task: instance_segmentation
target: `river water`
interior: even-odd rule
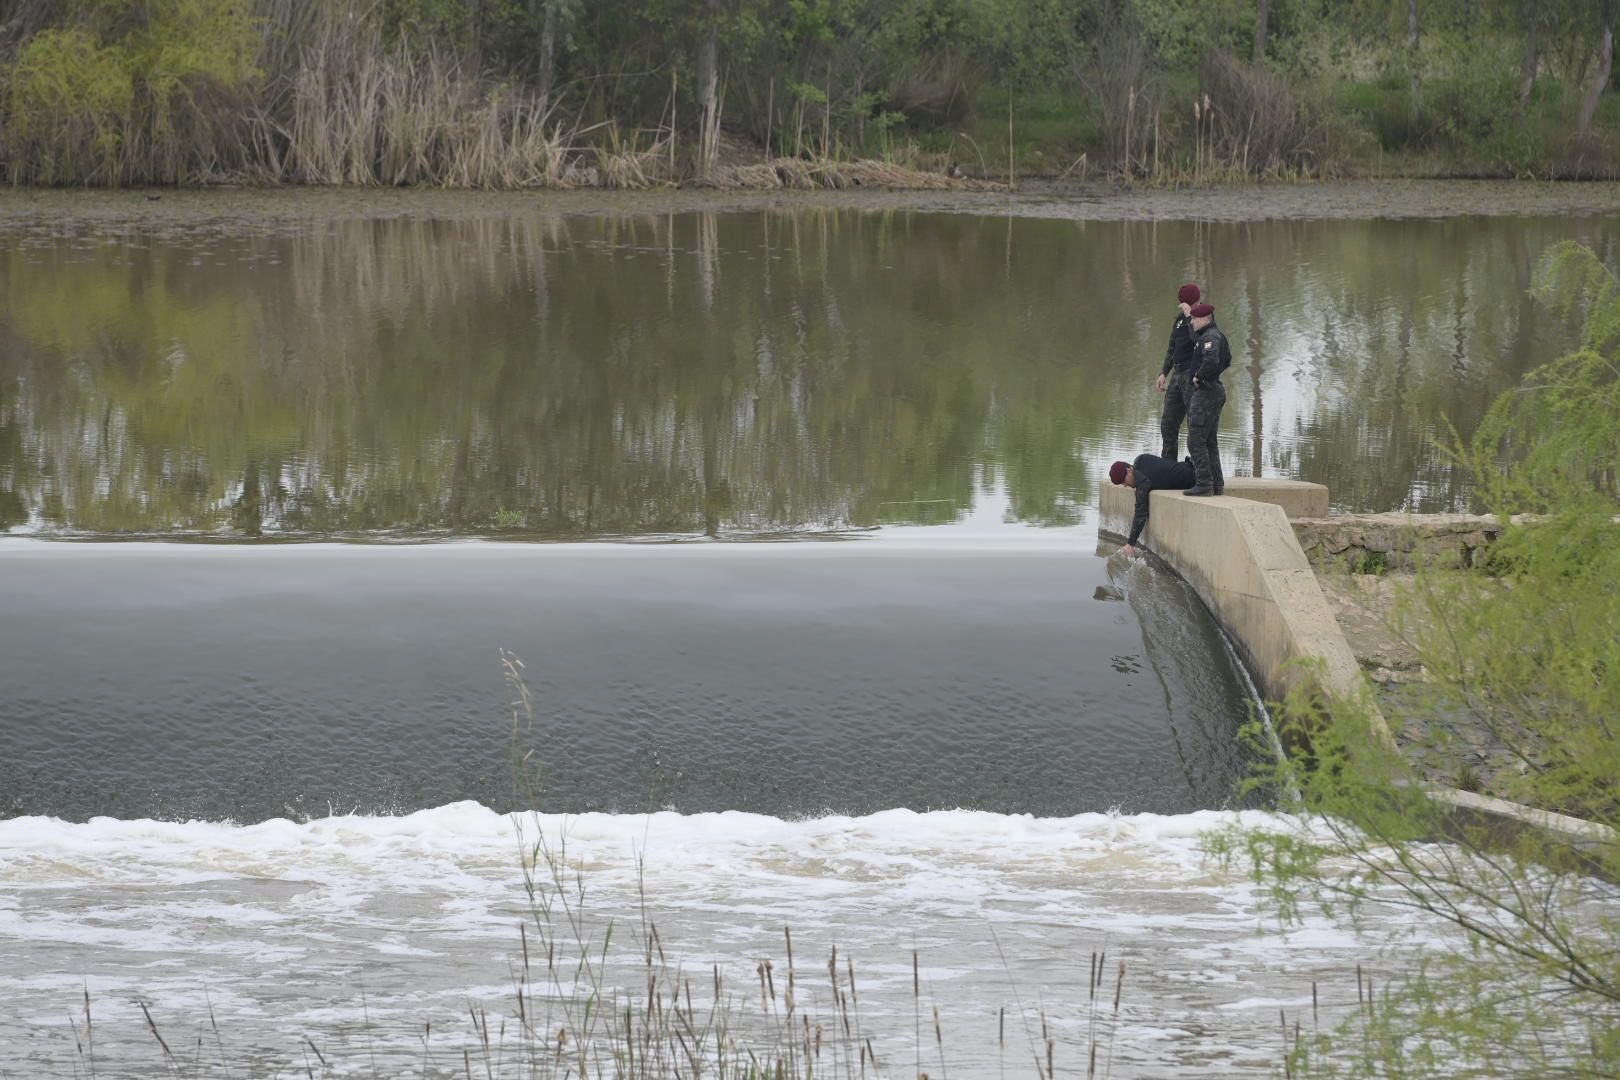
[[[1253,1074],[1280,1066],[1286,1023],[1327,1024],[1355,1010],[1358,973],[1409,971],[1439,931],[1393,916],[1356,933],[1319,921],[1282,934],[1246,880],[1203,859],[1199,836],[1265,812],[1240,787],[1248,762],[1237,731],[1254,713],[1247,680],[1195,596],[1149,563],[1109,560],[1096,535],[1095,490],[1112,458],[1157,448],[1155,375],[1177,284],[1205,281],[1237,355],[1222,439],[1231,474],[1291,475],[1328,483],[1342,510],[1466,508],[1469,490],[1431,442],[1448,417],[1466,431],[1495,394],[1570,342],[1569,329],[1524,298],[1533,259],[1554,239],[1613,244],[1613,220],[1577,217],[1209,224],[1052,221],[816,210],[573,218],[528,213],[275,221],[240,215],[0,222],[0,1036],[18,1076],[151,1075],[172,1051],[198,1074],[519,1075],[521,1054],[556,1054],[556,1028],[581,1032],[578,954],[602,952],[604,1001],[644,1000],[650,947],[752,1046],[780,1055],[806,1012],[829,1032],[823,1069],[860,1072],[832,987],[859,985],[858,1021],[884,1074],[1033,1075],[1035,1057],[1118,1076]],[[562,884],[530,894],[522,868],[537,836],[561,853]],[[520,657],[533,711],[513,714],[501,650]],[[795,1018],[759,971],[799,972]]]

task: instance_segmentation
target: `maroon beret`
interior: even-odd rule
[[[1108,475],[1111,483],[1115,485],[1120,485],[1124,483],[1129,467],[1127,463],[1123,461],[1115,461],[1110,467]]]
[[[1177,294],[1178,302],[1190,305],[1197,304],[1201,299],[1201,291],[1198,285],[1191,283],[1186,283],[1181,286]]]
[[[1189,314],[1195,318],[1201,318],[1213,316],[1215,310],[1212,305],[1205,303],[1201,303],[1191,308]]]

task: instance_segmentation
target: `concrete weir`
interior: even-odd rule
[[[1191,499],[1178,491],[1156,491],[1150,494],[1150,518],[1141,542],[1193,586],[1235,645],[1266,697],[1278,701],[1308,678],[1317,680],[1331,693],[1360,694],[1365,687],[1360,668],[1333,615],[1289,523],[1290,518],[1320,518],[1328,515],[1328,489],[1323,485],[1294,480],[1234,477],[1228,481],[1224,496]],[[1135,490],[1108,485],[1100,491],[1101,531],[1127,537],[1135,509]],[[1388,729],[1373,705],[1375,728]]]
[[[1290,519],[1320,519],[1329,516],[1328,490],[1324,485],[1287,479],[1229,477],[1223,497],[1189,498],[1177,490],[1150,493],[1150,517],[1140,542],[1191,585],[1228,635],[1267,699],[1279,700],[1309,680],[1331,694],[1359,697],[1368,710],[1375,733],[1393,746],[1394,740],[1298,541]],[[1576,849],[1617,842],[1607,826],[1441,785],[1430,785],[1429,796],[1448,806],[1455,820],[1489,824],[1507,835],[1528,828],[1556,836]],[[1100,532],[1126,539],[1135,511],[1135,490],[1103,483],[1100,495]]]

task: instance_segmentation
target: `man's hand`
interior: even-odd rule
[[[1161,373],[1157,378],[1155,386],[1156,384],[1157,391],[1162,393],[1165,392],[1167,383],[1167,376]]]
[[[1191,305],[1184,303],[1179,303],[1179,307],[1183,315],[1190,317]]]
[[[1128,559],[1133,558],[1137,555],[1137,550],[1132,544],[1128,543],[1119,549],[1119,553]]]

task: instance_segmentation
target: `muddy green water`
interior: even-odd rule
[[[1468,432],[1492,397],[1569,343],[1569,329],[1526,297],[1533,262],[1552,241],[1573,236],[1611,250],[1615,219],[1579,216],[1386,221],[1088,222],[814,209],[600,218],[531,215],[288,221],[193,216],[157,221],[26,217],[0,226],[0,530],[89,536],[360,537],[483,535],[529,538],[817,535],[894,523],[937,524],[968,514],[988,474],[1006,487],[1010,520],[1039,526],[1084,524],[1109,459],[1157,447],[1155,376],[1179,282],[1204,282],[1236,353],[1221,441],[1231,475],[1260,472],[1326,482],[1340,510],[1464,509],[1469,490],[1433,446],[1447,416]]]

